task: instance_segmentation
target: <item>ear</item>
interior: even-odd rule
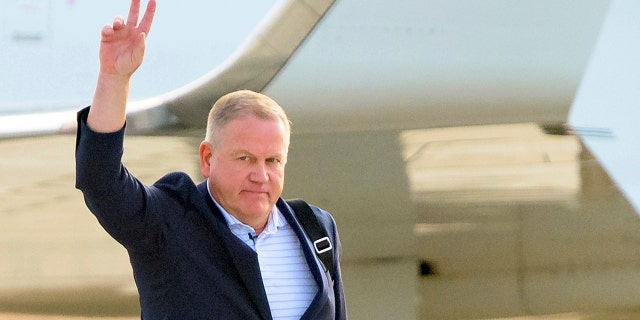
[[[211,159],[213,151],[211,143],[207,141],[202,141],[199,148],[199,153],[200,167],[201,173],[204,178],[209,178],[211,165]]]

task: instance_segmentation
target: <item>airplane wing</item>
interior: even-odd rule
[[[75,111],[60,111],[58,112],[49,112],[0,116],[0,139],[50,134],[63,133],[69,133],[75,131],[76,126],[75,121]]]
[[[163,95],[134,103],[128,118],[128,129],[133,124],[134,130],[144,132],[177,123],[193,128],[204,128],[206,124],[206,117],[213,102],[226,93],[239,89],[249,89],[260,92],[285,64],[336,0],[284,0],[279,1],[263,22],[238,50],[221,65],[193,83]]]
[[[638,123],[640,116],[640,49],[640,21],[636,18],[640,10],[640,2],[633,0],[620,0],[612,3],[599,37],[598,42],[571,109],[569,123],[579,136],[638,212],[640,212],[640,170],[636,167],[640,161],[640,150],[638,143],[640,136],[640,127]]]
[[[260,92],[284,65],[336,0],[279,0],[244,42],[221,64],[200,78],[184,86],[160,95],[130,102],[128,108],[128,133],[156,133],[160,130],[175,126],[200,128],[205,126],[208,111],[215,100],[227,92],[239,89],[251,89]],[[51,112],[38,112],[0,115],[0,139],[6,138],[71,132],[75,130],[75,110]]]

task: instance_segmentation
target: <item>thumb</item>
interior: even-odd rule
[[[132,54],[132,61],[133,63],[138,65],[142,63],[144,56],[146,45],[146,33],[142,32],[137,36],[135,43]]]

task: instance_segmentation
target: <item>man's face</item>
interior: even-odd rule
[[[262,120],[251,116],[232,120],[224,127],[219,138],[217,146],[213,146],[208,142],[203,142],[200,147],[201,172],[208,181],[212,195],[221,206],[240,221],[255,228],[262,228],[268,219],[268,214],[282,193],[284,182],[284,174],[289,140],[283,124],[276,120]]]

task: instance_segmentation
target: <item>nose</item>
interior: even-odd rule
[[[264,183],[268,182],[269,178],[268,172],[265,164],[263,163],[259,163],[252,167],[253,168],[251,172],[249,177],[252,182],[263,183]]]

